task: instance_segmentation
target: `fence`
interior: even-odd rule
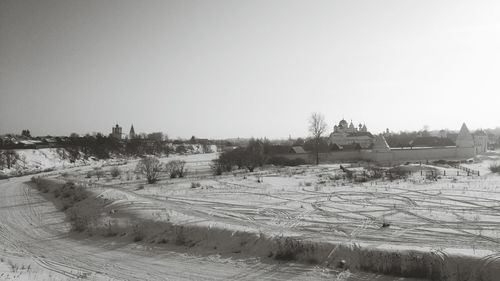
[[[475,175],[480,176],[480,171],[468,168],[469,167],[465,167],[459,164],[460,165],[456,165],[455,168],[458,168],[456,169],[461,170],[467,173],[468,177],[470,175]],[[457,171],[457,175],[459,175],[459,171]]]

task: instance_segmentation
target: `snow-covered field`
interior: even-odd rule
[[[272,260],[263,260],[251,256],[234,253],[205,253],[193,251],[184,246],[177,246],[171,243],[150,243],[150,241],[131,242],[128,237],[119,235],[104,237],[96,235],[90,236],[85,233],[77,233],[69,231],[71,226],[64,214],[59,209],[59,204],[53,204],[50,195],[45,194],[26,183],[28,176],[0,181],[1,194],[0,201],[0,280],[39,280],[46,281],[81,280],[255,280],[331,280],[344,281],[378,280],[385,281],[406,280],[410,281],[418,279],[381,276],[373,273],[352,273],[348,271],[340,271],[322,266],[314,266],[298,263],[285,263]],[[106,193],[101,195],[112,197],[116,195],[112,208],[137,202],[133,196],[128,197],[111,189],[106,189]]]
[[[425,261],[431,268],[442,266],[438,280],[494,280],[500,273],[500,175],[489,173],[488,166],[500,159],[497,154],[486,155],[465,167],[482,172],[480,176],[470,175],[451,166],[409,165],[404,168],[412,173],[408,178],[399,180],[375,179],[364,182],[351,182],[338,165],[305,166],[289,168],[270,167],[251,173],[240,171],[216,177],[212,175],[209,166],[215,154],[186,155],[161,159],[164,163],[174,159],[186,160],[188,172],[186,179],[169,179],[165,174],[157,184],[147,185],[144,178],[133,173],[136,161],[120,166],[122,173],[117,179],[107,175],[101,179],[86,174],[91,168],[78,169],[65,173],[64,180],[74,181],[90,190],[103,204],[97,209],[106,216],[99,227],[105,232],[112,228],[114,234],[125,239],[140,229],[144,244],[171,244],[164,237],[182,236],[185,240],[174,250],[191,255],[211,256],[216,253],[231,260],[248,259],[253,256],[273,258],[285,237],[292,237],[298,241],[312,241],[315,254],[307,253],[309,259],[321,270],[336,268],[340,261],[351,266],[351,271],[333,270],[327,278],[342,280],[394,280],[388,277],[360,274],[359,269],[416,276],[422,273],[412,273],[409,264]],[[357,174],[370,172],[363,167],[344,165]],[[425,174],[432,170],[440,173],[438,180],[430,180]],[[95,209],[81,204],[80,209]]]
[[[375,247],[392,247],[396,245],[413,248],[446,249],[480,255],[496,253],[500,248],[500,176],[484,171],[481,176],[468,176],[463,172],[450,167],[445,168],[437,166],[432,168],[442,171],[446,170],[447,174],[436,181],[428,180],[417,171],[409,179],[392,181],[376,180],[360,183],[354,183],[344,179],[338,164],[289,168],[271,168],[253,173],[238,173],[217,177],[210,176],[208,164],[210,155],[196,155],[187,158],[188,177],[184,179],[163,179],[158,184],[146,185],[143,179],[128,181],[122,179],[103,181],[104,185],[135,195],[142,200],[163,203],[167,208],[174,204],[176,213],[184,214],[183,224],[202,219],[215,223],[227,224],[243,229],[248,228],[264,230],[273,234],[299,235],[307,238],[341,242],[358,243]],[[470,164],[474,169],[481,165]],[[385,222],[389,227],[382,227]]]
[[[464,171],[448,166],[418,165],[408,166],[414,173],[407,179],[391,181],[381,179],[364,182],[354,182],[347,180],[339,165],[304,166],[291,168],[268,168],[252,173],[240,171],[217,177],[211,175],[209,165],[215,154],[176,156],[187,162],[188,176],[183,179],[170,179],[165,176],[156,184],[148,186],[142,178],[126,179],[124,175],[132,172],[134,165],[122,166],[124,173],[119,179],[87,179],[81,174],[68,175],[71,179],[103,191],[101,197],[116,202],[111,205],[113,216],[119,217],[121,213],[131,212],[144,220],[165,221],[179,225],[226,229],[248,233],[261,233],[274,237],[294,237],[298,239],[338,245],[347,245],[383,251],[404,251],[413,250],[423,253],[430,253],[443,257],[461,255],[477,260],[485,266],[500,258],[500,176],[489,172],[487,167],[499,157],[492,154],[483,162],[468,164],[470,168],[478,170],[482,168],[481,176],[468,176]],[[440,175],[437,181],[426,179],[425,170],[439,171]],[[354,172],[363,173],[364,167],[350,167]]]

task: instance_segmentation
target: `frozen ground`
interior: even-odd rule
[[[444,260],[453,255],[471,256],[478,260],[480,271],[498,272],[500,221],[500,177],[484,171],[480,176],[467,176],[452,167],[417,165],[409,167],[413,172],[409,179],[390,182],[381,180],[353,183],[346,180],[338,165],[322,165],[318,167],[272,168],[250,174],[242,172],[216,177],[211,176],[209,165],[215,154],[170,157],[161,161],[166,162],[175,158],[187,161],[188,177],[183,179],[162,178],[158,184],[146,185],[144,179],[135,177],[133,173],[135,162],[119,167],[124,173],[114,180],[109,175],[98,180],[94,177],[87,178],[86,172],[92,168],[76,168],[66,171],[65,179],[76,181],[87,187],[99,198],[111,202],[104,207],[110,218],[119,221],[131,217],[154,222],[146,231],[155,232],[154,225],[164,222],[193,227],[200,226],[208,230],[212,228],[287,237],[291,236],[318,242],[360,246],[364,248],[397,251],[411,249],[432,253]],[[71,233],[63,215],[36,190],[22,183],[27,177],[0,182],[0,186],[5,193],[0,206],[0,215],[3,252],[0,267],[0,279],[4,277],[31,280],[34,274],[37,280],[62,280],[84,276],[92,280],[162,280],[168,276],[170,280],[410,280],[366,273],[336,270],[321,260],[314,266],[278,262],[273,259],[254,259],[252,255],[235,252],[223,252],[223,245],[233,238],[215,235],[205,246],[219,245],[222,253],[214,255],[214,251],[206,251],[148,242],[132,243],[124,237],[105,238]],[[464,278],[450,275],[447,280],[496,280],[494,275],[478,277],[480,273]],[[437,181],[427,180],[421,169],[440,170],[441,176]],[[456,264],[454,270],[467,272],[470,259]],[[488,164],[476,163],[469,168],[477,169]],[[359,173],[363,173],[363,167],[352,167]],[[490,155],[488,161],[496,161],[496,155]],[[335,254],[336,248],[327,251]]]
[[[498,160],[498,155],[492,154],[480,162],[469,164],[469,168],[479,170],[482,166],[481,176],[469,176],[463,171],[447,165],[409,165],[404,168],[412,172],[408,179],[391,181],[379,179],[366,182],[354,182],[347,180],[339,165],[326,165],[290,168],[270,168],[253,173],[237,172],[219,177],[210,176],[208,155],[203,155],[204,159],[194,156],[184,158],[191,173],[184,179],[172,179],[164,178],[156,185],[145,185],[143,179],[126,180],[122,179],[108,179],[99,183],[89,180],[97,186],[105,186],[111,199],[122,196],[121,202],[134,202],[134,214],[145,219],[158,219],[158,212],[164,212],[169,222],[184,225],[195,225],[250,232],[255,231],[273,236],[295,237],[299,239],[336,244],[360,246],[364,249],[399,251],[415,250],[424,253],[430,253],[444,260],[454,259],[458,256],[470,257],[478,263],[467,269],[477,274],[491,270],[498,272],[500,232],[500,177],[487,171],[490,162]],[[439,172],[438,180],[429,180],[426,175],[429,171]],[[467,258],[456,263],[459,268],[473,263]],[[366,170],[362,167],[348,167],[360,175]],[[461,273],[453,272],[458,275],[448,280],[458,280]],[[484,280],[495,280],[490,273]],[[120,213],[122,204],[117,204],[116,211]],[[84,182],[81,176],[75,179]]]
[[[241,229],[256,229],[274,234],[298,235],[316,240],[354,243],[384,248],[401,247],[460,252],[470,255],[495,255],[500,249],[500,177],[483,170],[482,176],[469,176],[451,167],[432,166],[442,173],[446,170],[447,174],[436,181],[428,180],[419,171],[422,167],[416,166],[413,174],[409,179],[390,182],[386,180],[377,180],[361,183],[353,183],[343,179],[343,174],[338,165],[323,165],[319,167],[275,168],[251,174],[239,173],[218,177],[209,176],[208,159],[199,159],[195,156],[188,159],[188,168],[191,172],[186,179],[165,179],[154,185],[146,185],[142,179],[129,181],[119,180],[102,182],[107,186],[134,196],[145,202],[154,202],[156,206],[176,210],[180,224],[196,222],[226,224]],[[470,166],[477,168],[480,164]]]
[[[0,188],[2,192],[0,199],[0,280],[74,280],[78,279],[93,280],[379,280],[386,281],[403,279],[381,276],[374,274],[353,274],[349,272],[339,272],[324,267],[290,263],[263,262],[259,259],[244,256],[198,255],[191,254],[178,247],[145,243],[132,243],[128,240],[119,237],[107,238],[96,236],[90,237],[84,234],[76,234],[70,231],[70,226],[65,217],[64,213],[60,211],[37,190],[27,184],[28,176],[0,181]]]

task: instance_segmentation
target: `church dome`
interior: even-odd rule
[[[339,127],[342,127],[347,128],[348,126],[348,124],[346,120],[342,119],[339,123]]]

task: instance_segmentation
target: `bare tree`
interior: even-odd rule
[[[100,178],[104,177],[104,172],[101,168],[97,168],[96,170],[95,168],[95,174],[97,178],[97,180],[100,180]]]
[[[15,151],[11,150],[3,150],[5,151],[0,151],[0,168],[3,169],[6,165],[8,169],[12,168],[13,164],[14,166],[19,159],[20,161],[20,158],[18,154]]]
[[[311,134],[314,141],[314,149],[316,156],[316,165],[320,164],[319,163],[319,146],[321,139],[321,138],[326,131],[327,129],[327,124],[324,117],[321,113],[316,112],[311,114],[309,121],[309,131]]]
[[[151,184],[157,182],[160,175],[162,171],[163,171],[161,162],[155,157],[146,157],[139,161],[139,162],[136,167],[136,172],[137,172],[145,176],[146,176],[148,184]]]

